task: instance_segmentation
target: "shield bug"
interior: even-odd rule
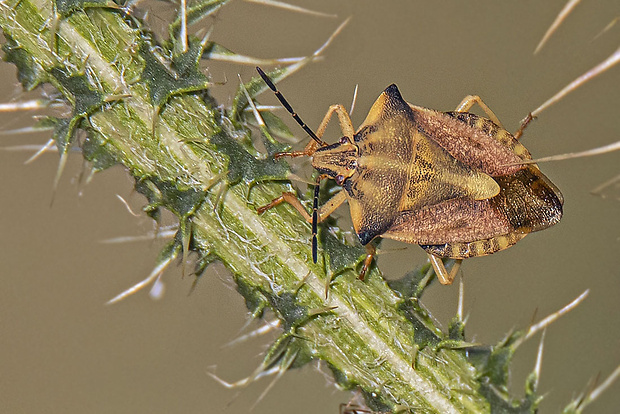
[[[531,159],[530,153],[518,140],[526,123],[514,136],[503,128],[494,113],[476,96],[467,96],[453,112],[441,112],[409,104],[402,97],[396,85],[389,85],[375,101],[362,125],[355,131],[349,115],[342,105],[332,105],[315,133],[302,121],[266,74],[257,66],[259,74],[293,117],[313,139],[302,151],[279,153],[277,157],[310,156],[313,166],[319,173],[315,189],[312,216],[308,213],[294,193],[284,193],[267,205],[257,209],[261,213],[283,202],[291,204],[312,224],[313,242],[313,261],[317,259],[317,223],[324,219],[346,200],[349,204],[353,225],[360,242],[368,251],[360,276],[364,275],[372,260],[374,248],[370,242],[378,236],[420,245],[427,253],[440,282],[444,284],[451,284],[462,259],[491,254],[511,246],[531,232],[544,229],[557,223],[562,215],[563,198],[557,187],[533,164],[522,164]],[[318,208],[318,191],[320,179],[333,178],[343,189]],[[329,145],[320,140],[333,113],[337,114],[343,135],[337,143]],[[457,264],[449,274],[440,258],[457,258]],[[481,107],[489,119],[467,112],[475,103]]]

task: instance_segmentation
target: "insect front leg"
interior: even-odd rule
[[[477,103],[480,107],[489,118],[493,122],[497,125],[503,128],[502,124],[498,118],[494,113],[483,101],[478,95],[467,95],[457,107],[455,111],[458,112],[467,112]]]
[[[308,222],[312,222],[312,217],[305,209],[296,195],[290,192],[283,192],[282,195],[273,200],[269,203],[261,207],[257,208],[257,212],[259,215],[272,208],[276,206],[285,202],[289,204],[297,210]]]
[[[308,223],[312,223],[312,217],[310,213],[308,213],[297,196],[290,192],[285,192],[280,196],[273,200],[268,204],[257,209],[257,214],[262,214],[266,211],[284,202],[288,203],[300,213]],[[322,222],[326,218],[332,214],[346,199],[346,194],[344,190],[336,194],[323,205],[321,207],[318,211],[318,222]]]
[[[268,204],[257,209],[257,213],[261,214],[270,209],[284,202],[288,203],[298,211],[308,223],[313,223],[313,219],[312,215],[308,213],[295,194],[288,192],[284,192],[281,196],[273,200]],[[336,194],[316,211],[316,223],[319,223],[331,215],[346,199],[346,192],[343,190]],[[316,229],[313,227],[313,261],[316,254],[315,250],[316,240]]]
[[[303,156],[311,156],[319,148],[320,144],[314,140],[311,140],[302,151],[280,152],[274,154],[274,158],[277,160],[283,157],[289,157],[293,158]]]
[[[329,109],[320,124],[315,135],[319,138],[322,137],[331,118],[335,112],[337,113],[341,130],[344,136],[350,137],[352,138],[355,132],[349,115],[345,108],[339,104],[331,105]],[[315,140],[311,140],[302,151],[281,152],[274,155],[275,159],[278,159],[286,156],[290,157],[311,156],[320,146],[319,142]]]
[[[355,132],[352,122],[349,115],[347,111],[343,106],[339,104],[335,104],[330,106],[326,114],[320,124],[317,130],[317,136],[322,137],[328,124],[331,118],[335,111],[338,117],[341,130],[344,136],[352,138]]]
[[[449,274],[442,261],[441,258],[430,253],[428,253],[429,260],[435,272],[440,283],[444,285],[451,285],[460,267],[463,259],[458,259],[457,258]]]

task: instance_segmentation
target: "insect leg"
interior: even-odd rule
[[[287,156],[292,158],[302,156],[311,156],[320,146],[315,140],[311,140],[302,151],[280,152],[274,154],[274,158],[277,159]]]
[[[308,222],[312,222],[312,218],[295,194],[288,192],[283,192],[282,195],[273,200],[268,204],[258,208],[257,211],[258,214],[262,214],[266,211],[276,206],[285,202],[289,204],[297,210]]]
[[[457,107],[455,111],[458,112],[467,112],[474,106],[472,105],[478,104],[492,122],[503,128],[502,124],[494,113],[482,100],[479,96],[475,95],[467,95]]]
[[[451,269],[450,274],[450,279],[453,281],[457,274],[460,268],[463,261],[463,259],[457,259]]]
[[[333,213],[346,199],[347,193],[343,190],[342,190],[336,194],[324,204],[321,207],[318,211],[318,222],[322,221]]]
[[[444,285],[451,285],[461,265],[463,259],[456,260],[449,274],[442,261],[439,257],[432,254],[428,253],[429,260],[435,272],[440,283]]]
[[[276,198],[266,205],[258,208],[256,213],[262,214],[266,211],[284,202],[288,203],[298,211],[308,223],[312,223],[312,216],[307,211],[295,194],[288,192],[284,192],[281,196]],[[344,190],[336,194],[318,209],[318,223],[319,223],[332,214],[346,199],[346,194]]]
[[[270,209],[284,202],[288,203],[299,212],[303,216],[305,220],[313,225],[312,233],[313,235],[313,259],[316,263],[316,235],[317,231],[315,223],[319,223],[332,214],[346,199],[346,192],[342,190],[335,195],[319,208],[318,207],[318,201],[313,203],[313,213],[310,215],[295,194],[288,192],[282,193],[281,196],[273,200],[268,204],[257,209],[257,213],[261,214]],[[316,219],[314,218],[316,214]]]
[[[365,277],[365,275],[376,253],[376,249],[372,243],[372,241],[365,246],[367,253],[367,254],[364,260],[362,268],[359,275],[359,279],[363,281]]]
[[[519,128],[513,135],[515,139],[519,140],[519,139],[522,135],[525,129],[529,124],[535,117],[533,116],[531,112],[530,112],[527,117],[523,120]]]
[[[355,132],[352,122],[348,113],[344,107],[340,104],[336,104],[330,106],[326,114],[320,124],[317,130],[317,136],[322,137],[329,122],[334,112],[338,115],[340,127],[343,134],[345,136],[352,138]]]
[[[467,112],[473,105],[477,103],[482,109],[489,117],[489,119],[499,126],[503,128],[502,124],[494,113],[482,100],[479,96],[475,95],[469,95],[463,99],[461,103],[457,106],[456,111],[459,112]],[[521,137],[525,129],[535,117],[530,113],[529,113],[527,117],[523,120],[519,128],[512,136],[517,140]]]
[[[335,111],[338,115],[340,127],[343,135],[352,138],[355,132],[349,115],[344,107],[339,104],[331,105],[329,109],[318,127],[316,135],[318,138],[322,137],[331,118]],[[316,140],[311,140],[302,151],[297,151],[276,153],[274,158],[278,159],[285,156],[295,157],[304,156],[311,156],[320,146]]]
[[[318,138],[322,137],[331,118],[335,111],[338,116],[341,130],[344,136],[352,138],[355,133],[355,131],[348,113],[342,105],[337,104],[335,105],[331,105],[329,109],[318,127],[316,135]],[[286,156],[294,157],[305,156],[311,156],[320,146],[317,141],[313,140],[308,143],[308,145],[301,151],[297,151],[277,153],[275,155],[276,159]]]

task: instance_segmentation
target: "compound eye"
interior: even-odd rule
[[[344,183],[345,179],[346,178],[342,175],[337,175],[335,178],[335,180],[338,185],[342,185]]]

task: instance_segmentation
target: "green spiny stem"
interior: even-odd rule
[[[360,282],[354,266],[336,267],[338,274],[333,274],[334,262],[359,260],[359,250],[345,245],[326,233],[323,237],[328,260],[311,263],[310,227],[292,208],[283,205],[260,216],[255,211],[291,186],[266,179],[286,177],[285,165],[247,157],[257,151],[247,147],[248,132],[243,123],[216,108],[208,94],[208,86],[196,66],[182,69],[181,60],[175,62],[153,41],[141,23],[112,8],[86,3],[65,16],[55,15],[56,5],[45,0],[17,0],[0,2],[0,22],[7,40],[8,58],[18,65],[23,83],[31,87],[46,81],[57,87],[74,108],[72,122],[56,140],[64,155],[76,136],[71,125],[87,130],[87,138],[82,145],[84,154],[97,170],[119,162],[136,178],[138,189],[149,198],[148,212],[155,216],[160,207],[176,213],[181,223],[180,239],[201,257],[217,257],[231,270],[251,310],[258,314],[269,308],[283,321],[284,333],[266,357],[265,365],[297,366],[316,358],[326,361],[343,387],[361,387],[372,408],[440,413],[490,413],[492,404],[512,407],[507,398],[499,404],[484,385],[484,375],[465,357],[465,351],[436,346],[449,337],[438,330],[415,302],[391,289],[375,268]],[[329,283],[329,296],[324,296]]]

